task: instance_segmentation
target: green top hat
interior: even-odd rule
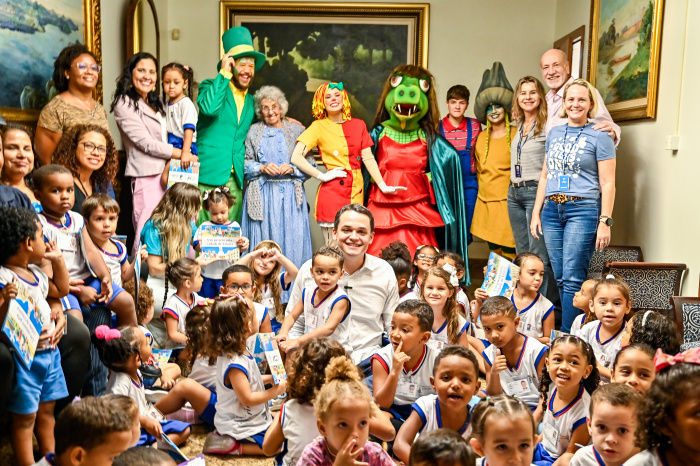
[[[223,48],[225,53],[231,53],[233,58],[237,59],[241,57],[248,56],[255,59],[255,70],[257,71],[266,63],[266,56],[262,53],[254,50],[252,37],[250,32],[246,27],[238,26],[229,29],[223,34],[222,38]],[[221,61],[218,62],[217,69],[221,68]]]

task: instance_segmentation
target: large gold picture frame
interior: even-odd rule
[[[45,63],[29,77],[25,71],[18,85],[26,83],[25,79],[35,81],[40,80],[44,84],[44,88],[38,85],[30,86],[26,84],[22,93],[27,92],[16,105],[0,106],[0,113],[5,120],[34,125],[39,118],[40,108],[27,108],[37,107],[36,102],[42,102],[46,104],[48,100],[46,83],[51,79],[53,71],[53,61],[65,46],[70,45],[72,38],[65,40],[56,40],[56,36],[60,34],[62,27],[69,32],[74,27],[83,29],[83,42],[91,52],[95,55],[97,63],[101,65],[101,15],[100,0],[72,0],[60,2],[56,1],[55,9],[51,9],[52,1],[44,2],[42,6],[28,0],[7,0],[5,7],[12,8],[15,1],[32,15],[35,8],[45,8],[46,14],[42,9],[42,14],[55,18],[54,24],[49,25],[43,24],[23,24],[21,17],[15,15],[16,22],[12,25],[13,29],[0,29],[0,34],[15,34],[15,43],[18,39],[17,35],[22,34],[21,41],[26,50],[37,49],[45,50],[54,58],[50,60],[45,56],[43,57],[46,62],[50,61],[50,66]],[[71,8],[78,9],[82,6],[82,24],[77,24],[70,22],[62,14],[62,8]],[[101,73],[94,94],[95,101],[102,102],[103,88]],[[11,55],[7,51],[0,49],[0,56],[6,58]],[[47,32],[47,28],[53,28],[57,25],[61,25],[55,30]],[[12,66],[7,60],[4,65]]]
[[[396,66],[409,63],[427,67],[428,53],[429,3],[410,4],[333,2],[264,2],[220,1],[221,34],[232,26],[244,26],[250,29],[257,50],[267,55],[266,65],[256,73],[252,91],[268,83],[280,87],[289,101],[289,114],[308,126],[312,121],[310,109],[313,94],[319,85],[327,81],[343,82],[350,95],[353,117],[363,119],[369,126],[373,119],[384,81]]]
[[[662,23],[664,0],[591,0],[588,79],[600,92],[614,121],[654,118],[656,114]]]

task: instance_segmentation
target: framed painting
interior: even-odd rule
[[[316,89],[326,81],[343,82],[350,98],[353,118],[361,118],[370,128],[385,80],[396,66],[409,63],[427,67],[429,10],[429,4],[280,2],[237,2],[221,1],[221,34],[232,26],[245,26],[250,30],[256,49],[267,56],[267,64],[256,73],[251,90],[255,91],[263,85],[275,85],[284,92],[289,103],[289,114],[307,126],[312,122],[311,103]]]
[[[591,0],[591,9],[588,76],[590,81],[600,92],[613,119],[617,121],[650,118],[655,118],[657,98],[662,21],[664,0]]]
[[[3,84],[0,88],[0,113],[6,120],[33,124],[37,121],[41,109],[57,93],[52,80],[55,59],[64,47],[77,42],[84,43],[95,55],[99,65],[101,61],[100,8],[100,0],[5,0],[0,2],[0,55],[3,61]],[[101,75],[95,90],[95,99],[102,103],[102,80]]]

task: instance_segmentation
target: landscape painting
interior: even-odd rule
[[[0,5],[0,55],[3,61],[2,86],[0,86],[0,112],[7,120],[30,121],[36,119],[41,108],[57,93],[52,80],[55,59],[63,48],[74,43],[86,43],[99,59],[99,50],[95,49],[99,41],[99,0],[1,0]]]
[[[592,84],[598,89],[615,120],[621,120],[650,117],[655,117],[661,18],[664,0],[592,0],[589,78]]]
[[[327,81],[342,82],[350,97],[352,118],[361,118],[369,127],[373,120],[385,80],[396,66],[408,63],[426,65],[427,49],[427,25],[426,16],[428,4],[367,6],[372,4],[310,4],[303,2],[290,2],[269,7],[261,3],[253,5],[243,2],[222,2],[222,31],[234,26],[246,26],[251,32],[256,49],[266,54],[268,63],[256,73],[252,91],[264,85],[276,85],[284,92],[289,103],[288,115],[297,119],[307,126],[312,123],[311,105],[314,93],[319,86]]]

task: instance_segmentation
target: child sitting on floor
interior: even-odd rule
[[[37,439],[42,455],[54,450],[53,417],[55,401],[69,396],[61,364],[61,356],[54,341],[55,315],[46,298],[50,296],[57,299],[68,292],[69,276],[60,250],[55,243],[45,243],[41,225],[38,221],[34,212],[28,209],[9,207],[0,207],[0,236],[3,240],[3,246],[0,251],[0,322],[4,322],[12,304],[15,297],[26,303],[27,313],[32,306],[34,310],[28,318],[36,319],[43,325],[33,356],[33,361],[30,357],[32,351],[25,347],[24,355],[11,346],[15,369],[15,375],[7,408],[12,414],[12,447],[19,465],[34,465],[32,434],[36,427]],[[23,333],[13,336],[20,345],[25,344]],[[39,266],[44,262],[52,278]],[[7,318],[9,324],[15,320]]]
[[[47,240],[56,242],[64,257],[71,280],[75,284],[72,292],[61,300],[64,310],[82,321],[81,303],[87,306],[98,304],[103,305],[116,314],[118,326],[137,326],[134,303],[119,285],[113,284],[110,270],[106,265],[99,251],[90,238],[83,218],[80,214],[70,211],[75,201],[73,176],[69,170],[64,167],[52,164],[43,166],[33,172],[34,189],[35,197],[42,203],[42,212],[38,214]],[[93,278],[93,270],[97,277]]]

